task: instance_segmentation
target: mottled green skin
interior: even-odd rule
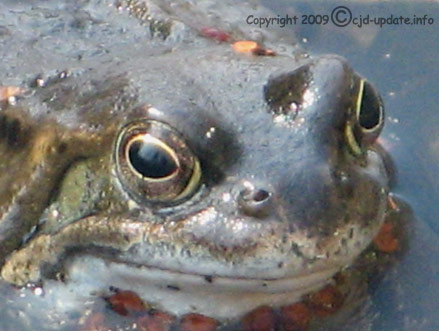
[[[371,242],[385,216],[388,186],[384,163],[372,144],[363,145],[360,154],[352,152],[346,134],[346,126],[356,122],[355,110],[360,79],[340,56],[328,56],[314,59],[267,39],[267,44],[279,54],[271,57],[235,53],[229,44],[200,37],[193,26],[185,24],[187,13],[183,11],[181,21],[170,21],[171,30],[162,28],[151,37],[143,16],[120,12],[101,3],[70,5],[49,3],[53,16],[37,22],[42,25],[28,37],[29,22],[13,27],[2,38],[3,69],[0,78],[2,85],[24,86],[28,91],[12,105],[3,100],[0,116],[5,123],[0,140],[0,242],[3,279],[19,285],[42,280],[63,270],[63,263],[78,252],[100,256],[116,261],[208,276],[273,280],[303,276],[320,270],[344,268]],[[126,192],[115,170],[115,143],[122,126],[137,119],[155,119],[167,123],[181,135],[201,164],[202,176],[198,191],[179,204],[156,204],[138,200]],[[243,208],[239,201],[248,183],[270,193],[270,201],[261,213]],[[34,86],[36,75],[55,77],[66,69],[68,77],[48,80],[44,87]],[[299,69],[295,85],[276,83],[276,78]],[[301,110],[294,116],[279,108],[291,103],[291,94]],[[247,32],[233,29],[232,35],[245,37]],[[60,32],[57,19],[66,22],[64,32]],[[9,125],[15,119],[19,121],[19,129]],[[8,140],[8,131],[17,137]]]

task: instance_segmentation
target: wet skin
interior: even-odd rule
[[[90,282],[92,290],[103,290],[111,286],[133,290],[144,300],[176,315],[194,311],[220,319],[239,316],[261,305],[279,306],[297,301],[302,295],[323,287],[336,272],[350,265],[369,244],[385,218],[389,178],[375,143],[383,124],[383,108],[379,96],[370,84],[352,70],[343,58],[333,55],[311,58],[279,53],[269,57],[238,54],[228,45],[205,39],[198,41],[197,33],[188,28],[190,42],[180,42],[171,50],[164,42],[111,52],[98,60],[90,55],[75,61],[67,59],[65,65],[75,64],[68,72],[46,80],[44,86],[26,85],[27,93],[15,103],[2,101],[0,116],[0,240],[1,278],[16,285],[59,279],[66,283]],[[48,73],[65,70],[56,64],[48,64]]]

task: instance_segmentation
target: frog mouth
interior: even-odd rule
[[[195,312],[222,320],[227,319],[238,318],[250,311],[264,305],[281,306],[300,301],[304,295],[317,291],[329,283],[339,268],[330,268],[302,275],[273,279],[216,276],[185,273],[151,266],[128,264],[126,262],[110,261],[91,255],[74,256],[65,267],[68,273],[71,286],[83,286],[85,291],[94,292],[98,289],[105,291],[112,287],[120,289],[134,291],[148,304],[178,316],[188,313]]]
[[[188,257],[184,253],[186,249],[177,248],[176,231],[161,231],[163,225],[130,220],[120,216],[105,217],[92,216],[69,225],[55,234],[42,234],[33,239],[24,247],[11,255],[2,270],[3,279],[17,285],[24,285],[30,281],[47,280],[48,273],[61,269],[67,276],[67,286],[71,287],[73,292],[82,293],[96,293],[108,291],[110,287],[134,291],[147,303],[179,316],[191,312],[197,312],[223,320],[238,317],[262,305],[279,306],[287,305],[301,300],[302,296],[318,290],[328,284],[335,273],[350,263],[365,246],[370,235],[364,234],[360,236],[364,241],[352,240],[354,250],[349,249],[337,259],[316,259],[313,264],[308,258],[296,254],[295,258],[286,260],[283,268],[277,268],[280,256],[275,254],[272,246],[264,248],[265,258],[260,255],[254,259],[247,259],[235,265],[230,261],[215,259],[215,255],[209,255],[205,249],[200,250],[206,254],[196,254],[197,250],[193,249]],[[164,246],[161,235],[172,236],[172,245]],[[316,256],[312,251],[305,255]]]

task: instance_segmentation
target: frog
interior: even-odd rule
[[[53,296],[69,302],[84,301],[113,287],[134,291],[149,305],[179,317],[195,312],[222,322],[237,319],[262,306],[281,307],[299,301],[304,295],[323,288],[340,271],[352,265],[377,234],[386,216],[390,187],[388,171],[377,140],[384,124],[384,106],[379,94],[370,82],[354,71],[345,59],[336,55],[310,56],[297,45],[282,39],[273,39],[267,31],[232,28],[230,36],[235,39],[254,39],[270,48],[269,56],[236,52],[229,43],[202,37],[196,23],[202,21],[229,31],[209,13],[211,2],[184,3],[144,1],[83,1],[76,4],[50,2],[11,5],[22,26],[7,25],[2,36],[2,54],[8,66],[1,75],[1,84],[22,86],[22,94],[0,101],[0,244],[1,282],[19,287],[39,286],[46,289],[45,298]],[[26,35],[37,20],[39,27],[35,35]],[[19,49],[24,44],[28,53]]]

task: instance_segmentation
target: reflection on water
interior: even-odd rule
[[[397,183],[393,191],[410,204],[416,217],[410,226],[410,241],[409,248],[402,260],[385,278],[377,287],[372,298],[373,303],[371,308],[376,314],[371,323],[371,330],[430,330],[439,329],[439,318],[437,314],[437,302],[439,302],[439,265],[436,260],[439,255],[439,203],[439,106],[437,99],[439,68],[438,46],[439,42],[439,6],[433,4],[407,3],[403,6],[386,3],[373,3],[365,5],[348,5],[354,15],[397,16],[402,15],[408,17],[428,15],[436,20],[432,26],[413,26],[391,25],[380,28],[376,26],[338,28],[331,24],[324,26],[298,25],[292,28],[300,40],[306,41],[305,47],[312,53],[336,53],[345,56],[356,70],[366,77],[381,91],[386,107],[387,121],[383,134],[383,140],[395,163]],[[277,3],[274,10],[278,13],[328,14],[337,4],[300,4],[294,5]]]

